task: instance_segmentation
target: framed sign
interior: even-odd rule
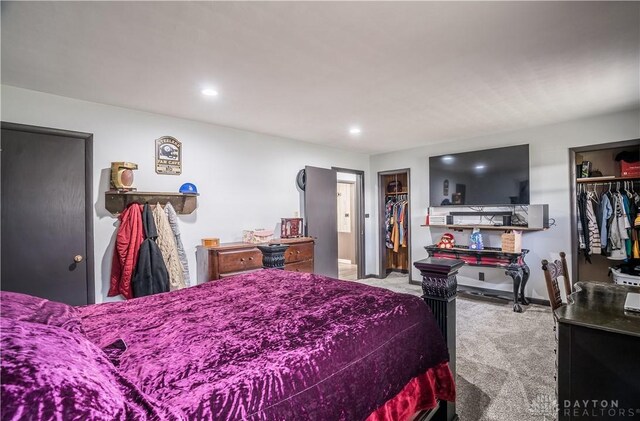
[[[182,171],[182,143],[172,136],[163,136],[155,140],[156,173],[170,175],[180,175]]]

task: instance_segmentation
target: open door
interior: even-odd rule
[[[305,171],[304,214],[307,235],[315,239],[314,264],[314,273],[336,278],[338,277],[338,245],[337,222],[337,174],[335,170],[306,166]]]

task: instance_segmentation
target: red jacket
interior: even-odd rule
[[[120,294],[127,299],[133,298],[131,281],[137,264],[140,247],[143,240],[142,209],[139,204],[133,204],[126,208],[119,217],[120,223],[117,233],[115,244],[111,270],[110,285],[108,296],[116,296]]]

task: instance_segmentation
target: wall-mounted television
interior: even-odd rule
[[[473,206],[530,205],[529,176],[529,145],[514,146],[429,157],[430,197],[430,206],[448,206],[452,205]]]

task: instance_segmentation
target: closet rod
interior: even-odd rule
[[[612,186],[617,185],[621,185],[621,183],[631,183],[636,184],[640,183],[640,180],[630,180],[626,181],[622,181],[602,182],[596,182],[580,183],[584,185],[595,186],[607,186],[611,185]]]

